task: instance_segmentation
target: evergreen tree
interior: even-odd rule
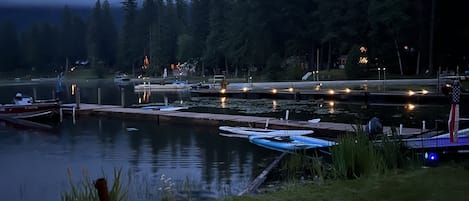
[[[30,30],[26,31],[23,35],[23,44],[22,46],[25,51],[24,53],[25,63],[26,66],[31,67],[32,73],[53,73],[59,66],[64,64],[60,61],[59,52],[58,54],[59,46],[59,32],[58,28],[46,23],[41,23],[39,24],[34,24]]]
[[[87,37],[87,41],[88,57],[92,65],[94,66],[98,65],[99,62],[102,62],[102,55],[100,55],[101,42],[100,39],[102,38],[101,27],[100,29],[101,21],[101,5],[100,0],[97,0],[93,9],[92,13],[91,18],[88,24]]]
[[[108,0],[104,0],[102,7],[102,13],[100,27],[101,36],[100,43],[100,54],[105,64],[109,66],[113,66],[116,62],[117,46],[117,32],[112,14],[111,13],[111,9]]]
[[[224,14],[226,9],[225,10],[225,5],[224,0],[212,0],[210,5],[210,14],[209,18],[210,30],[207,40],[206,44],[207,50],[204,56],[205,63],[209,66],[213,67],[214,74],[220,74],[219,70],[224,70],[227,74],[229,69],[219,69],[225,65],[225,57],[224,52],[223,45],[225,38],[225,27],[226,27]]]
[[[11,71],[20,68],[20,54],[19,43],[17,35],[16,27],[12,23],[8,22],[1,22],[0,25],[0,71],[4,72],[7,71]]]
[[[204,54],[206,50],[206,39],[209,33],[210,28],[209,27],[209,4],[210,0],[192,0],[190,6],[190,14],[191,23],[189,23],[189,27],[191,34],[193,38],[192,40],[193,44],[192,45],[193,51],[190,52],[194,53],[192,57],[200,61],[198,67],[201,71],[205,71],[205,65],[201,59]],[[202,72],[203,76],[206,72]]]
[[[122,34],[120,39],[119,58],[119,62],[121,70],[127,71],[131,71],[136,70],[141,67],[142,62],[144,57],[139,50],[138,43],[138,38],[140,37],[139,33],[135,31],[137,28],[137,0],[127,0],[122,2],[123,6],[124,14],[124,20],[122,30]]]
[[[392,56],[392,52],[388,50],[395,50],[396,56],[387,60],[388,69],[392,72],[398,72],[402,75],[405,73],[402,65],[401,52],[401,47],[402,32],[407,24],[409,23],[409,16],[406,12],[408,3],[404,0],[370,0],[370,3],[368,12],[371,29],[369,35],[371,38],[378,39],[377,45],[381,46],[380,50],[384,51],[382,55]],[[381,48],[384,46],[392,47],[394,48]],[[394,66],[398,66],[398,69],[390,68]]]
[[[60,30],[60,37],[59,58],[59,62],[62,62],[61,66],[65,67],[67,61],[72,62],[86,58],[86,27],[84,23],[81,18],[73,15],[70,10],[68,6],[65,6],[62,15],[62,24]],[[60,70],[66,70],[65,68]]]

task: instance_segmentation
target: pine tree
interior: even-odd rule
[[[117,33],[113,17],[111,13],[111,9],[108,0],[104,0],[102,7],[102,12],[100,30],[101,34],[100,45],[100,54],[104,62],[109,66],[113,66],[116,62],[117,46]]]
[[[19,40],[18,42],[16,27],[12,23],[6,22],[2,22],[4,23],[0,23],[0,71],[4,72],[7,71],[11,71],[20,67],[20,57]]]
[[[125,71],[131,71],[139,67],[139,64],[142,64],[143,58],[138,49],[138,38],[140,37],[136,31],[137,27],[136,21],[137,15],[137,0],[127,0],[122,2],[123,6],[124,14],[124,19],[122,31],[122,35],[120,39],[119,60],[120,68]]]

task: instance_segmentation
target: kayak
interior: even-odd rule
[[[295,152],[301,150],[313,149],[318,148],[329,147],[337,144],[333,141],[324,140],[316,138],[303,136],[276,137],[254,136],[249,136],[249,140],[250,142],[259,146],[274,150],[285,152]]]
[[[220,126],[219,129],[220,130],[227,133],[225,133],[221,135],[234,136],[247,138],[249,136],[295,136],[306,135],[314,133],[314,131],[312,130],[280,130],[270,129],[258,128],[242,127]]]

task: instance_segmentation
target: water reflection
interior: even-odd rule
[[[196,200],[203,200],[225,196],[229,192],[238,193],[257,175],[256,164],[269,156],[276,153],[257,148],[244,140],[219,137],[217,128],[198,125],[170,124],[157,125],[154,121],[132,121],[102,118],[80,118],[75,126],[67,117],[60,126],[58,135],[43,136],[35,135],[31,131],[22,132],[15,130],[0,129],[0,156],[4,165],[0,168],[0,186],[7,186],[2,189],[2,198],[6,200],[16,200],[19,195],[18,189],[24,188],[24,200],[33,200],[39,196],[44,200],[59,200],[60,191],[64,191],[67,180],[66,170],[71,167],[78,182],[83,168],[87,169],[91,178],[101,177],[103,172],[110,176],[115,168],[122,167],[136,177],[147,178],[149,182],[157,182],[159,177],[164,174],[180,184],[189,179],[192,184],[191,190],[200,197],[195,197]],[[33,166],[35,171],[30,171]]]

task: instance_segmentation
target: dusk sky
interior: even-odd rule
[[[0,0],[0,1],[3,5],[7,5],[9,6],[13,5],[24,6],[56,6],[61,7],[65,5],[74,6],[81,6],[92,7],[96,4],[96,0]],[[116,5],[120,6],[120,2],[124,1],[122,0],[108,0],[112,6],[116,6]],[[140,5],[141,0],[138,0],[138,1]],[[101,0],[102,3],[105,0]]]

